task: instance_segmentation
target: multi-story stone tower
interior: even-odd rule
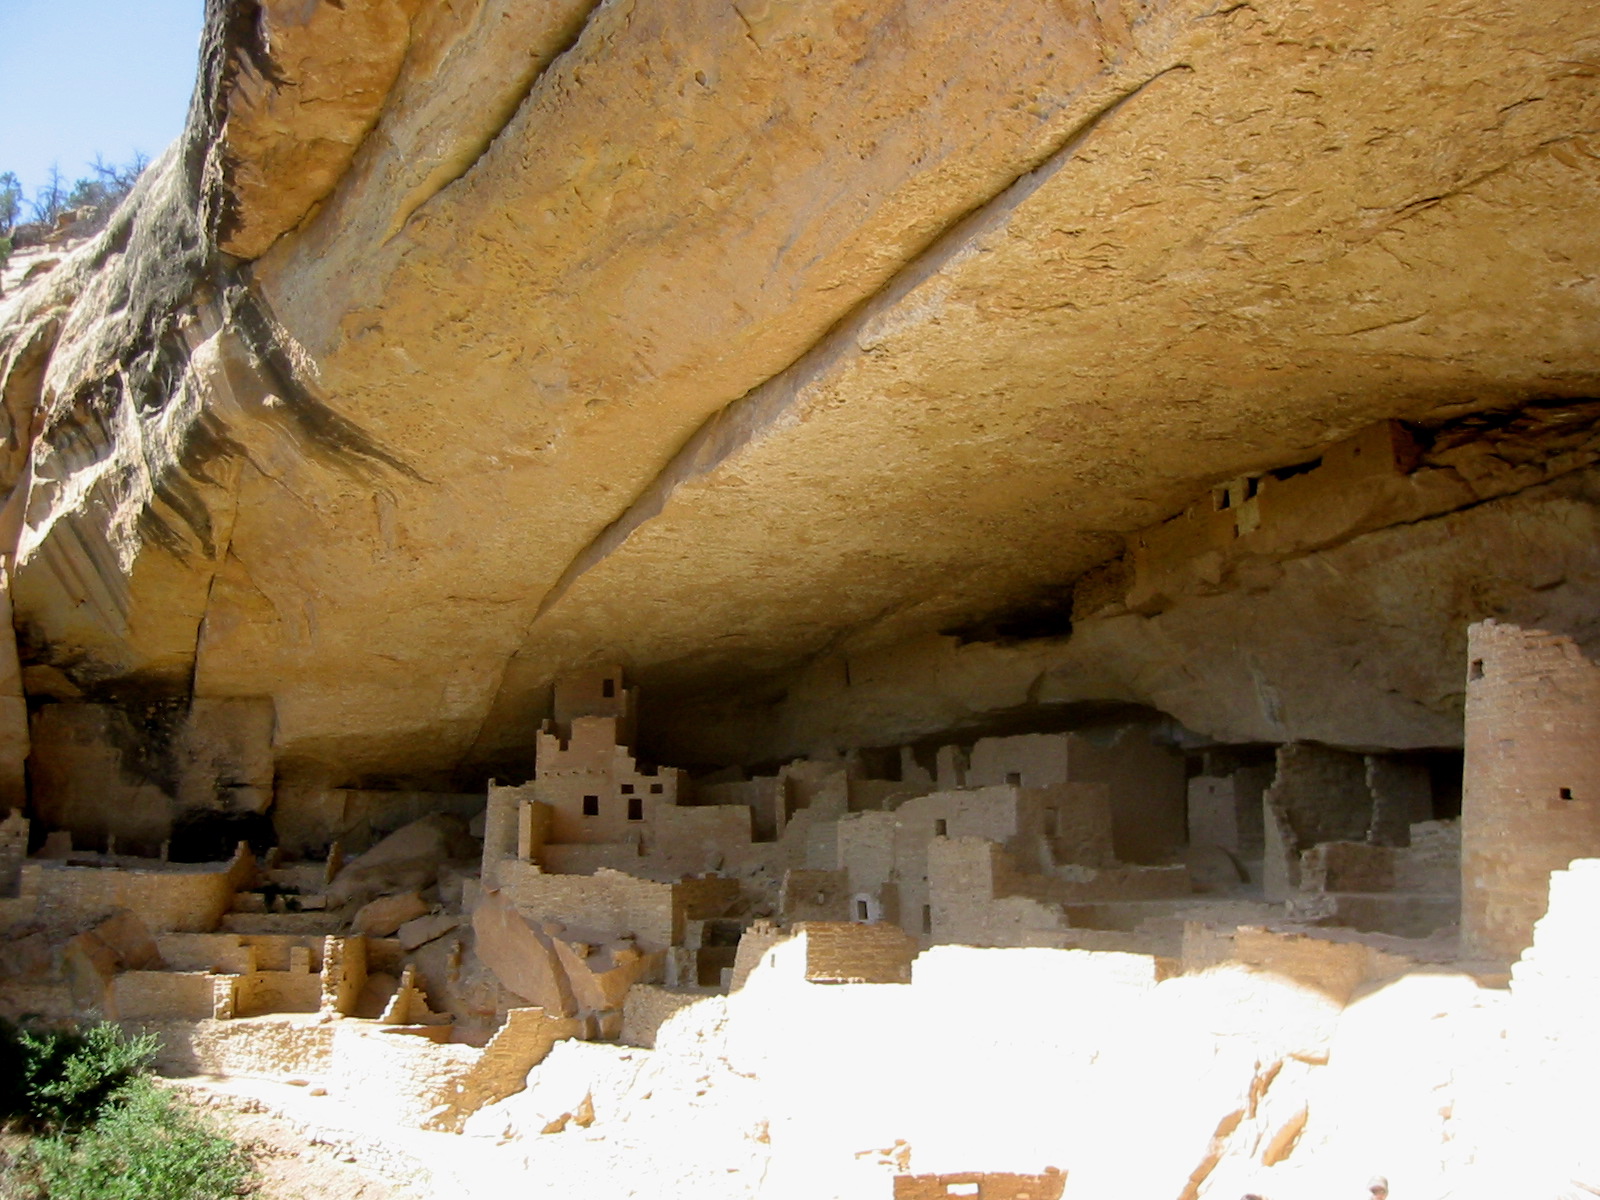
[[[1600,856],[1600,667],[1590,661],[1572,639],[1557,634],[1487,621],[1469,628],[1469,663],[1466,690],[1464,785],[1462,825],[1462,940],[1464,953],[1497,959],[1516,959],[1531,943],[1534,923],[1546,913],[1550,874],[1579,858]]]

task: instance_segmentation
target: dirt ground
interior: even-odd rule
[[[170,1084],[244,1149],[258,1173],[252,1200],[434,1200],[432,1173],[420,1163],[397,1154],[394,1149],[350,1133],[320,1127],[292,1118],[258,1096],[212,1082],[183,1081]],[[17,1200],[34,1194],[32,1185],[13,1165],[26,1148],[26,1135],[0,1135],[0,1200]]]
[[[308,1128],[277,1113],[257,1097],[200,1085],[177,1083],[172,1086],[209,1115],[246,1151],[260,1176],[256,1200],[431,1200],[425,1172],[328,1131]]]

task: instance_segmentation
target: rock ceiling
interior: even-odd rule
[[[381,0],[341,6],[267,1],[253,28],[215,30],[213,107],[192,120],[188,147],[225,200],[214,229],[231,282],[198,281],[183,323],[187,364],[162,405],[121,405],[93,450],[72,458],[63,430],[82,425],[84,381],[109,375],[80,326],[114,307],[82,265],[8,303],[7,410],[25,389],[18,335],[69,314],[37,388],[41,412],[15,591],[20,624],[83,686],[176,681],[200,694],[274,697],[281,761],[339,775],[449,772],[515,759],[563,668],[621,660],[663,701],[762,694],[828,654],[873,653],[1029,601],[1118,553],[1121,535],[1168,516],[1214,480],[1300,458],[1370,422],[1594,394],[1600,374],[1600,19],[1580,0],[1488,7],[1436,0],[1204,3],[702,0],[676,5]],[[141,504],[204,511],[207,538],[176,550],[125,517]],[[98,572],[122,577],[114,614],[63,564],[102,538]],[[123,483],[75,487],[89,464],[113,462]],[[194,502],[174,503],[163,472],[188,479]]]

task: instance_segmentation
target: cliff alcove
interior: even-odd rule
[[[701,1149],[672,1160],[682,1195],[1314,1195],[1318,1170],[1402,1176],[1417,1197],[1493,1175],[1533,1143],[1496,1140],[1496,1088],[1521,1072],[1557,1087],[1593,1049],[1559,1007],[1591,970],[1577,947],[1595,915],[1595,660],[1600,651],[1600,17],[1578,0],[1477,10],[1435,0],[1279,2],[639,0],[209,0],[189,125],[104,228],[0,299],[5,569],[16,651],[0,647],[1,916],[15,923],[0,1004],[166,1025],[172,1070],[316,1078],[354,1104],[360,1072],[395,1082],[385,1127],[496,1137],[628,1195],[631,1155],[661,1151],[651,1087],[695,1107],[687,1063],[712,1075]],[[918,1106],[946,1083],[914,1060],[951,1005],[1024,1020],[1077,1101],[1012,1127]],[[1396,1150],[1356,1101],[1393,1030],[1416,1030],[1433,1004],[1465,1047],[1507,1029],[1516,1054],[1441,1084],[1460,1056],[1421,1040],[1388,1126],[1446,1154]],[[1172,1135],[1125,1179],[1097,1147],[1164,1054]],[[969,1029],[947,1051],[980,1089],[1025,1086],[1027,1039]],[[813,1092],[824,1064],[877,1098],[870,1120],[839,1124]],[[1550,1170],[1600,1186],[1547,1113]],[[1104,1024],[1100,1043],[1053,1015],[1067,996]],[[782,1044],[789,1020],[831,1047],[812,1064]],[[1459,1127],[1425,1096],[1435,1084],[1461,1097]],[[895,1029],[876,1074],[862,1029]]]

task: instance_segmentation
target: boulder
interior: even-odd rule
[[[596,1012],[621,1010],[624,999],[633,984],[661,971],[666,952],[645,955],[631,940],[611,942],[597,947],[562,936],[551,939],[558,963],[565,972],[575,1000],[581,1010]]]
[[[570,983],[547,934],[532,925],[501,891],[484,891],[474,911],[472,921],[477,956],[498,978],[505,988],[553,1016],[570,1016],[576,1014],[577,1006]]]
[[[61,970],[71,990],[75,1004],[82,1010],[98,1012],[110,1019],[116,1019],[110,991],[111,982],[119,971],[159,968],[161,961],[155,941],[141,919],[129,909],[117,911],[68,939],[61,948]]]
[[[406,921],[397,930],[402,950],[409,952],[444,935],[459,926],[460,919],[447,913],[434,913]]]
[[[430,905],[414,890],[376,898],[364,905],[355,915],[351,925],[355,932],[374,937],[385,937],[394,933],[403,925],[425,915]]]
[[[468,857],[476,853],[476,845],[466,832],[465,821],[447,814],[432,814],[402,827],[347,863],[326,892],[330,906],[360,902],[405,889],[423,890],[436,882],[441,866],[452,859]]]

